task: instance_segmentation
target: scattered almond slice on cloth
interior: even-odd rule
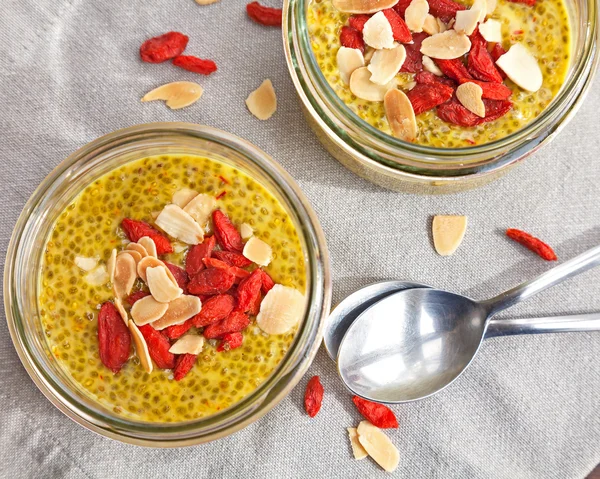
[[[148,251],[141,245],[137,243],[130,243],[126,246],[125,250],[128,251],[134,251],[140,254],[142,258],[148,256]]]
[[[171,202],[176,205],[183,209],[187,204],[199,194],[197,191],[187,188],[182,189],[178,190],[173,194]]]
[[[217,207],[217,202],[215,197],[204,194],[199,194],[187,203],[187,205],[182,209],[187,213],[202,227],[207,224],[212,213]]]
[[[294,288],[276,284],[265,296],[260,306],[260,310],[256,320],[257,324],[265,333],[277,335],[286,333],[294,327],[300,320],[304,314],[305,304],[305,300],[304,295]]]
[[[397,4],[399,0],[332,0],[333,5],[338,11],[346,13],[363,14],[368,14],[378,12],[385,9],[390,8]]]
[[[246,104],[249,111],[256,117],[261,120],[268,120],[275,112],[277,108],[277,99],[276,94],[270,79],[267,79],[255,90],[247,97]]]
[[[158,257],[156,245],[154,241],[150,237],[144,236],[137,241],[137,244],[143,246],[146,251],[148,256]]]
[[[159,320],[166,312],[168,308],[168,303],[163,303],[159,302],[152,296],[147,296],[136,301],[131,308],[131,316],[136,325],[141,326]]]
[[[143,368],[147,373],[151,373],[153,369],[153,365],[148,349],[147,344],[143,336],[134,322],[130,320],[128,323],[128,326],[137,355]]]
[[[363,33],[364,42],[368,45],[376,49],[389,48],[393,48],[395,43],[392,28],[388,20],[383,12],[380,11],[374,15],[364,24]]]
[[[164,315],[158,320],[150,324],[154,329],[161,330],[169,326],[180,324],[184,322],[199,313],[202,307],[201,301],[198,297],[190,295],[181,295],[181,296],[168,304],[168,308]]]
[[[406,51],[403,45],[397,44],[394,48],[388,49],[376,50],[370,63],[367,68],[371,73],[370,81],[379,85],[387,85],[393,80],[405,61],[406,57]]]
[[[482,99],[483,90],[480,86],[472,82],[465,82],[457,87],[456,92],[456,97],[463,106],[473,113],[482,118],[486,116],[485,105]]]
[[[202,229],[198,223],[186,212],[178,206],[173,204],[170,204],[165,206],[155,221],[155,224],[172,237],[187,244],[194,245],[201,243],[203,240],[204,234]]]
[[[502,41],[501,24],[499,21],[492,19],[488,19],[486,22],[479,25],[479,31],[484,39],[489,42],[498,43]]]
[[[356,428],[347,428],[348,432],[353,455],[356,460],[361,460],[367,457],[369,455],[360,443],[358,439],[358,434]]]
[[[428,71],[433,74],[440,77],[444,75],[443,73],[431,58],[425,55],[423,55],[422,60],[422,62],[424,70]]]
[[[457,32],[466,34],[471,35],[477,26],[481,14],[480,10],[469,9],[471,10],[463,10],[456,13],[454,28]]]
[[[260,266],[266,266],[272,261],[272,248],[268,244],[253,235],[245,245],[243,249],[243,256]]]
[[[460,33],[452,29],[429,37],[424,39],[420,49],[421,53],[435,59],[453,59],[458,58],[467,53],[471,47],[471,43],[468,37],[464,33]]]
[[[427,0],[413,0],[406,9],[405,14],[405,20],[406,24],[411,31],[417,33],[422,32],[426,20],[429,13],[429,5]]]
[[[130,254],[121,254],[117,256],[115,263],[115,269],[113,285],[113,290],[116,298],[122,299],[130,294],[136,279],[137,275],[135,260]]]
[[[204,340],[203,336],[192,334],[187,334],[178,340],[170,347],[169,351],[173,354],[191,354],[198,355],[203,350]]]
[[[523,89],[532,92],[536,92],[541,88],[543,81],[542,73],[536,59],[525,46],[520,43],[516,43],[510,47],[509,51],[499,57],[496,63],[513,82]]]
[[[338,49],[336,59],[340,77],[345,84],[348,84],[352,73],[358,68],[365,66],[365,60],[363,54],[359,49],[349,48],[343,46]]]
[[[176,285],[167,274],[168,269],[164,266],[159,266],[155,267],[146,268],[147,283],[149,290],[156,301],[163,303],[168,303],[176,299],[183,294],[183,290]]]
[[[427,14],[424,22],[422,28],[427,34],[432,35],[436,34],[441,32],[440,27],[438,20],[432,14]]]
[[[114,303],[116,308],[123,320],[126,326],[128,324],[129,320],[128,314],[127,313],[124,307],[122,302],[120,298],[115,298]]]
[[[85,275],[84,280],[89,284],[93,286],[98,286],[106,284],[109,281],[110,277],[104,265],[100,265]]]
[[[98,258],[92,257],[87,257],[75,256],[74,261],[75,265],[82,270],[88,272],[94,269],[98,264]]]
[[[240,234],[243,240],[247,240],[252,237],[254,233],[252,227],[248,224],[243,222],[240,226]]]
[[[407,96],[401,91],[397,89],[391,89],[386,94],[384,98],[384,106],[387,119],[394,136],[406,141],[414,141],[417,134],[417,126],[414,111],[411,103]]]
[[[479,22],[483,22],[484,21],[487,14],[487,0],[474,0],[473,4],[471,5],[470,10],[476,11],[475,10],[479,11],[479,16],[478,20]],[[458,22],[458,16],[457,18],[456,22],[457,20]]]
[[[203,93],[202,87],[194,82],[181,81],[166,84],[156,88],[147,93],[140,101],[145,102],[159,100],[166,101],[167,106],[172,109],[180,109],[191,105],[200,99]]]
[[[390,440],[386,434],[368,421],[361,421],[357,428],[358,440],[366,452],[387,472],[393,472],[397,467],[399,463],[399,451]]]
[[[205,5],[209,5],[221,1],[219,0],[195,0],[196,4],[204,6]]]
[[[462,242],[467,228],[467,217],[455,215],[439,215],[434,217],[432,225],[432,230],[434,245],[437,252],[442,256],[448,256],[453,254],[458,248]]]
[[[115,263],[116,263],[117,251],[116,249],[113,249],[109,258],[106,265],[108,275],[111,283],[114,283]]]
[[[364,100],[382,102],[386,93],[393,85],[391,83],[387,85],[379,85],[371,82],[370,78],[372,74],[368,69],[368,67],[362,67],[355,70],[352,74],[350,80],[350,91],[356,96]]]

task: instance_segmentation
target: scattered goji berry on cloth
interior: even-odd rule
[[[165,335],[170,339],[177,339],[185,334],[193,325],[193,318],[190,318],[183,323],[178,325],[169,326],[163,330]]]
[[[107,301],[102,305],[98,315],[97,336],[98,334],[99,352],[100,358],[103,364],[114,373],[118,373],[122,367],[127,361],[130,353],[131,339],[129,330],[118,311],[112,302]]]
[[[193,367],[197,359],[197,355],[191,354],[182,354],[177,357],[175,366],[174,371],[174,380],[178,381],[184,378]]]
[[[226,318],[233,310],[235,306],[235,298],[229,294],[221,294],[210,298],[203,303],[200,313],[193,317],[192,321],[195,327],[203,327],[222,320]]]
[[[175,365],[175,355],[169,352],[171,345],[168,337],[161,332],[154,329],[150,324],[145,324],[147,325],[139,326],[139,330],[142,334],[146,342],[151,359],[156,363],[157,367],[164,369],[173,369]]]
[[[186,70],[192,72],[205,75],[208,75],[218,70],[215,62],[211,60],[203,59],[194,56],[186,55],[180,55],[173,59],[173,64],[176,66]]]
[[[447,60],[439,59],[434,60],[436,64],[445,75],[454,80],[460,83],[470,80],[473,78],[460,58]]]
[[[513,240],[524,246],[533,252],[537,254],[546,261],[557,261],[557,256],[553,250],[549,245],[537,238],[521,230],[511,228],[506,230],[506,235]]]
[[[140,48],[140,54],[142,61],[150,63],[160,63],[181,55],[187,46],[189,37],[179,32],[173,31],[150,39],[144,42]]]
[[[261,270],[262,274],[262,293],[266,295],[270,290],[274,287],[275,283],[271,276],[263,270]]]
[[[410,30],[401,16],[394,10],[394,9],[391,8],[383,10],[383,13],[390,24],[392,29],[393,36],[395,41],[402,43],[407,43],[413,40]]]
[[[418,84],[411,90],[407,92],[407,96],[411,103],[412,104],[415,115],[422,113],[446,102],[452,97],[454,90],[452,87],[440,83],[436,85]]]
[[[236,266],[242,268],[252,265],[252,261],[251,261],[244,256],[242,254],[228,251],[214,251],[214,257],[232,266]]]
[[[360,14],[358,15],[352,15],[348,20],[350,28],[351,27],[355,29],[360,32],[362,32],[364,28],[365,23],[371,18],[371,16],[366,14]]]
[[[138,300],[150,295],[150,293],[145,291],[139,291],[135,292],[128,296],[126,300],[132,307]]]
[[[190,278],[194,276],[206,267],[202,259],[210,258],[216,245],[216,239],[213,235],[209,237],[206,237],[202,243],[191,247],[188,251],[185,262],[185,268]]]
[[[185,270],[178,266],[171,263],[165,261],[164,263],[165,265],[173,275],[179,287],[183,290],[184,294],[187,294],[187,288],[189,281],[189,277]]]
[[[398,422],[396,416],[389,408],[382,404],[366,400],[358,396],[354,396],[353,401],[360,413],[375,426],[383,429],[388,428],[398,428]]]
[[[188,285],[188,293],[195,295],[211,295],[225,293],[233,286],[235,279],[235,274],[227,270],[215,268],[209,268],[201,271],[191,279]]]
[[[224,335],[222,340],[216,350],[219,352],[227,351],[235,349],[241,346],[243,342],[243,336],[241,332],[235,332],[228,334]]]
[[[168,238],[148,224],[142,221],[135,220],[128,218],[124,218],[120,224],[128,238],[132,242],[136,242],[142,237],[147,236],[151,238],[155,243],[158,255],[161,255],[173,252],[172,246]]]
[[[246,312],[250,310],[256,301],[257,296],[260,296],[261,292],[263,278],[263,274],[260,269],[256,269],[246,278],[241,281],[238,287],[237,294],[237,303],[236,310]]]
[[[307,413],[311,418],[316,416],[319,411],[321,407],[324,393],[324,389],[320,381],[319,376],[314,376],[308,381],[305,393],[304,402],[304,406]]]
[[[340,41],[341,45],[347,48],[357,49],[364,53],[365,47],[364,41],[360,32],[354,28],[350,26],[343,26],[340,31]]]
[[[282,26],[282,9],[268,7],[260,5],[257,1],[247,4],[246,9],[248,16],[257,23],[267,26]]]
[[[413,34],[413,43],[405,44],[404,46],[406,53],[406,58],[400,70],[402,72],[417,73],[423,70],[422,57],[420,50],[423,40],[429,36],[429,35],[424,32]]]
[[[222,321],[208,325],[204,330],[203,334],[206,339],[218,339],[224,337],[226,334],[243,331],[249,324],[250,320],[246,314],[239,311],[233,311]]]
[[[467,8],[463,5],[455,2],[451,0],[428,0],[429,8],[429,13],[435,17],[439,17],[442,21],[447,23],[456,16],[457,11],[465,10]]]
[[[470,37],[471,43],[471,49],[468,55],[468,65],[469,71],[473,77],[481,81],[502,83],[503,79],[496,67],[493,59],[487,49],[487,42],[477,29]]]
[[[225,214],[220,210],[215,210],[212,215],[214,230],[214,235],[218,243],[224,250],[241,253],[244,245],[240,234],[238,231]]]

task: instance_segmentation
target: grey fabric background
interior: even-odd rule
[[[600,137],[597,133],[600,98],[598,82],[575,119],[550,146],[546,147],[500,181],[476,191],[441,197],[408,196],[383,190],[351,174],[326,153],[306,125],[285,66],[279,29],[265,29],[246,20],[243,0],[227,0],[202,8],[190,0],[3,0],[0,17],[0,257],[4,258],[11,230],[27,198],[47,173],[71,152],[99,136],[133,124],[155,121],[185,121],[208,124],[247,138],[270,153],[295,177],[315,208],[329,241],[335,302],[361,286],[380,279],[395,278],[424,282],[484,299],[548,269],[550,265],[502,237],[505,227],[520,227],[550,240],[563,260],[600,243],[599,172]],[[395,408],[401,427],[389,434],[400,450],[400,466],[394,478],[583,478],[600,460],[600,334],[583,333],[489,340],[474,363],[461,380],[435,398]],[[345,432],[360,419],[323,349],[308,373],[321,375],[327,394],[321,411],[313,420],[301,411],[305,378],[289,397],[263,419],[231,437],[207,445],[175,450],[153,450],[124,445],[98,436],[69,421],[45,399],[28,378],[11,344],[5,321],[0,321],[0,469],[2,477],[64,477],[75,478],[144,477],[357,478],[386,476],[371,460],[353,461]],[[512,317],[598,311],[600,307],[600,267],[511,310]],[[143,40],[172,29],[189,34],[188,53],[217,60],[219,72],[206,79],[168,65],[142,64],[136,51]],[[443,213],[468,214],[470,225],[459,253],[443,259],[432,250],[428,232],[430,216]],[[205,87],[205,95],[195,106],[172,112],[161,103],[140,104],[139,98],[153,87],[174,80],[196,80]],[[245,111],[244,98],[268,76],[278,92],[279,109],[273,119],[262,123]]]

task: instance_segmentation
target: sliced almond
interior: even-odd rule
[[[247,240],[253,236],[253,229],[250,225],[246,223],[242,223],[240,226],[240,234],[243,240]]]
[[[147,252],[148,256],[158,257],[156,245],[153,239],[147,236],[144,236],[139,239],[137,243],[143,247]]]
[[[130,254],[119,254],[115,261],[115,269],[113,285],[113,290],[116,298],[123,298],[130,294],[136,279],[137,275],[135,259]]]
[[[357,97],[365,100],[378,102],[383,101],[385,93],[393,86],[391,83],[387,85],[379,85],[371,82],[370,78],[372,74],[368,69],[368,67],[362,67],[355,70],[352,74],[350,80],[350,91]]]
[[[114,281],[115,265],[117,254],[117,250],[113,249],[109,258],[106,265],[108,275],[109,275],[110,282],[113,283]]]
[[[270,79],[267,79],[254,91],[247,97],[246,102],[247,108],[254,116],[261,120],[267,120],[274,114],[277,108],[277,101],[276,94]]]
[[[140,254],[142,258],[148,256],[148,251],[141,245],[137,243],[132,242],[127,245],[125,249],[127,251],[134,251]]]
[[[442,33],[446,31],[451,28],[451,25],[449,23],[448,25],[441,20],[440,18],[436,18],[437,24],[438,22],[439,33]],[[454,22],[454,19],[450,19],[452,20],[450,21],[453,25]]]
[[[417,134],[417,126],[414,111],[411,103],[407,96],[401,91],[397,89],[391,89],[386,94],[384,100],[384,106],[387,118],[394,136],[406,141],[414,141]]]
[[[471,5],[470,10],[474,10],[473,11],[477,10],[479,11],[479,15],[478,19],[479,23],[484,21],[488,11],[487,0],[474,0],[473,4]],[[458,21],[458,15],[456,18],[456,22],[459,22]],[[456,28],[456,23],[455,24],[455,30]]]
[[[271,262],[272,258],[272,248],[268,244],[253,235],[246,243],[243,250],[243,254],[246,258],[255,263],[261,266],[267,266]]]
[[[404,63],[406,56],[406,51],[403,45],[397,44],[394,48],[390,49],[377,50],[374,54],[368,68],[371,73],[370,81],[379,85],[386,85],[392,81]]]
[[[435,62],[429,57],[425,55],[423,55],[422,60],[423,67],[425,70],[430,72],[437,76],[442,76],[444,75]]]
[[[432,35],[440,33],[440,24],[436,18],[432,14],[427,14],[422,28],[428,35]]]
[[[392,29],[390,24],[383,12],[380,11],[374,15],[364,24],[363,35],[364,42],[368,45],[376,49],[389,48],[394,48],[394,39]]]
[[[217,200],[212,196],[204,194],[198,194],[183,208],[185,212],[189,214],[201,227],[207,224],[212,212],[217,208]]]
[[[497,4],[497,0],[487,0],[487,15],[492,15],[496,8]]]
[[[97,267],[85,275],[84,280],[89,284],[93,286],[100,286],[105,284],[109,281],[110,277],[107,271],[105,266],[102,264]]]
[[[142,257],[142,256],[138,251],[132,250],[124,250],[119,253],[119,255],[127,254],[133,257],[135,261],[136,265],[136,272],[137,270],[137,264],[141,261]]]
[[[499,57],[496,63],[513,82],[523,89],[531,92],[535,92],[541,88],[543,81],[542,73],[535,57],[531,54],[527,48],[520,43],[516,43],[509,48],[508,52]]]
[[[145,339],[134,322],[130,320],[128,323],[128,327],[131,334],[133,343],[135,347],[136,353],[144,370],[148,373],[151,373],[153,369],[153,365]]]
[[[484,39],[489,42],[498,43],[502,41],[501,23],[499,21],[492,19],[488,19],[486,22],[479,25],[479,31]]]
[[[410,4],[406,9],[405,14],[405,22],[409,29],[413,32],[422,32],[423,30],[424,24],[429,13],[429,5],[427,0],[412,0]]]
[[[393,7],[399,0],[333,0],[332,2],[334,7],[341,12],[347,13],[366,14],[378,12],[385,9]]]
[[[91,257],[87,257],[75,256],[74,261],[75,265],[82,270],[88,272],[94,269],[98,264],[98,258]]]
[[[455,30],[448,30],[444,32],[436,34],[425,39],[422,44],[420,49],[421,53],[435,59],[454,59],[460,57],[469,51],[471,47],[471,43],[468,37],[463,33],[459,33]]]
[[[291,330],[300,320],[304,314],[305,304],[305,298],[297,289],[277,284],[267,293],[260,306],[260,311],[256,319],[258,325],[265,333],[274,335],[283,334]]]
[[[166,84],[156,88],[147,93],[140,101],[145,102],[159,100],[164,100],[169,108],[174,109],[180,109],[191,105],[200,99],[203,93],[202,87],[194,82],[181,81]]]
[[[360,460],[365,458],[369,455],[360,443],[358,439],[358,434],[356,428],[347,428],[351,445],[352,451],[355,459]]]
[[[482,96],[483,92],[480,86],[472,82],[467,82],[458,86],[455,93],[456,93],[457,98],[463,106],[473,113],[480,117],[485,117],[485,104],[483,103]]]
[[[467,224],[467,216],[460,216],[450,215],[448,216],[435,216],[433,220],[432,229],[433,239],[435,248],[438,253],[443,256],[448,256],[454,253],[460,245],[465,235]]]
[[[158,320],[152,323],[151,324],[154,329],[161,330],[169,326],[180,324],[191,318],[200,312],[202,305],[200,300],[198,297],[189,295],[181,295],[181,296],[168,304],[168,308],[164,315]]]
[[[481,10],[477,9],[471,9],[469,10],[464,10],[456,12],[456,20],[454,25],[454,29],[458,32],[468,34],[466,35],[471,35],[477,26],[479,19],[481,15]]]
[[[393,472],[397,467],[399,463],[399,451],[390,440],[385,433],[368,421],[361,421],[358,426],[357,430],[359,442],[370,456],[387,472]]]
[[[173,344],[169,350],[173,354],[189,354],[198,355],[202,351],[204,343],[204,339],[201,335],[187,334],[179,339]]]
[[[187,244],[196,245],[203,241],[204,234],[202,229],[198,223],[187,213],[183,209],[173,203],[165,206],[154,223],[171,236]]]
[[[124,307],[122,302],[120,298],[115,298],[114,301],[115,306],[126,325],[128,324],[129,320],[128,315]]]
[[[184,188],[177,191],[173,194],[171,202],[175,204],[181,208],[185,208],[188,203],[199,194],[197,191],[188,188]]]
[[[137,267],[137,274],[143,281],[147,283],[147,279],[146,272],[149,267],[153,267],[164,266],[164,263],[160,260],[152,256],[148,256],[143,258],[138,264]]]
[[[348,84],[352,73],[358,68],[365,66],[365,60],[362,52],[358,49],[348,48],[343,46],[338,49],[336,60],[341,80],[346,84]]]
[[[141,326],[159,320],[166,312],[168,308],[168,303],[163,303],[156,301],[153,296],[146,296],[136,301],[131,308],[131,316],[137,326]]]
[[[164,303],[168,303],[176,299],[183,294],[183,290],[173,283],[168,274],[168,269],[164,266],[158,266],[156,267],[151,267],[146,269],[147,284],[153,297],[159,302]]]
[[[367,65],[369,64],[371,60],[373,55],[377,50],[369,46],[365,46],[364,59],[364,64]]]

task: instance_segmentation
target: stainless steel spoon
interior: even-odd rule
[[[566,279],[600,264],[600,245],[558,266],[536,278],[487,301],[478,302],[466,297],[440,290],[423,288],[404,290],[387,296],[364,311],[349,327],[339,347],[338,358],[338,367],[341,378],[349,389],[357,395],[379,402],[400,403],[421,399],[432,395],[449,385],[468,367],[480,347],[493,315]],[[585,323],[581,330],[599,330],[599,325],[592,320],[592,324]],[[554,328],[551,324],[544,327],[557,332],[563,330],[556,324]]]

